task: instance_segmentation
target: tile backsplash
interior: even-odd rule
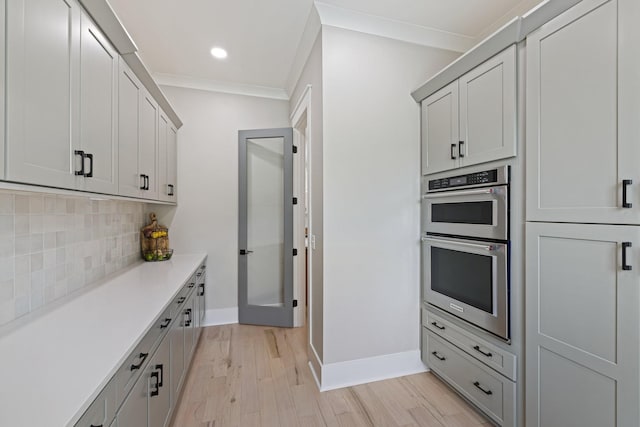
[[[137,202],[106,200],[92,200],[86,197],[32,193],[0,190],[0,325],[5,324],[94,282],[139,260],[139,230],[146,221],[146,204]]]

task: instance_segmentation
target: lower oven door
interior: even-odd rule
[[[422,240],[423,248],[423,285],[425,301],[492,333],[506,340],[509,339],[508,245],[503,243],[491,243],[449,238],[425,236]]]

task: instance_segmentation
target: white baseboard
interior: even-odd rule
[[[408,375],[424,372],[428,370],[421,360],[420,355],[420,349],[410,351],[342,362],[321,365],[322,374],[320,391],[325,391]]]
[[[203,326],[209,326],[229,324],[238,323],[238,307],[230,307],[232,308],[212,309],[206,310],[205,318]]]

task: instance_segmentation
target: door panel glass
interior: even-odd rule
[[[247,257],[247,296],[249,305],[282,307],[285,301],[284,286],[284,137],[264,138],[247,139],[247,250],[252,251]]]
[[[484,201],[480,202],[441,203],[435,203],[431,206],[432,222],[470,224],[493,225],[493,201]]]
[[[493,312],[493,261],[491,256],[487,256],[440,248],[431,246],[431,290],[440,293],[489,313]]]

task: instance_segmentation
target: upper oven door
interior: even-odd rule
[[[465,190],[428,193],[423,196],[423,232],[501,240],[508,240],[508,193],[506,184],[493,187]]]

